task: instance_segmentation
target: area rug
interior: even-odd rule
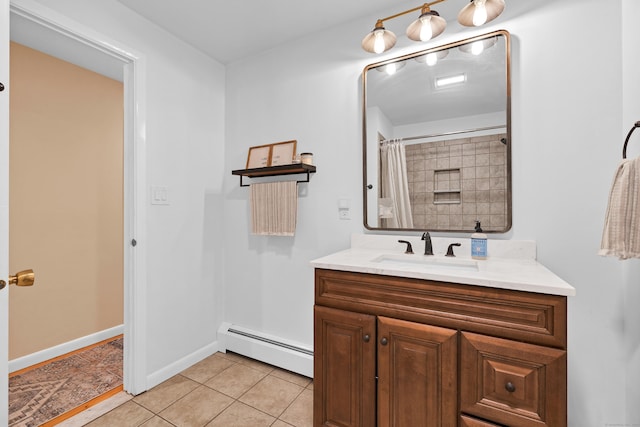
[[[31,369],[23,370],[9,377],[9,427],[35,427],[54,423],[73,415],[122,389],[123,369],[123,338],[119,337],[54,360]]]

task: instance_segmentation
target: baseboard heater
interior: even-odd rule
[[[291,341],[224,322],[218,331],[218,340],[222,349],[236,353],[309,377],[313,377],[313,350]]]

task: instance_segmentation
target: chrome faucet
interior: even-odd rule
[[[425,246],[424,255],[433,255],[432,243],[431,240],[429,232],[424,232],[421,238],[421,240],[425,241]]]

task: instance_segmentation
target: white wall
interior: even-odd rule
[[[623,271],[624,329],[626,368],[627,372],[626,385],[626,398],[627,412],[626,423],[631,424],[640,424],[640,370],[640,311],[637,307],[640,302],[640,260],[635,259],[625,262]],[[637,18],[640,14],[640,2],[633,0],[622,0],[623,56],[622,62],[623,102],[623,126],[620,139],[625,138],[632,125],[640,119],[640,81],[637,77],[640,73],[640,58],[637,54],[640,50],[640,28],[637,24]],[[637,128],[628,144],[627,151],[627,158],[634,158],[640,155],[640,135]]]
[[[40,3],[143,54],[146,59],[147,120],[146,124],[147,184],[168,187],[170,206],[148,205],[146,210],[147,260],[148,281],[146,285],[147,327],[147,376],[150,386],[172,374],[180,366],[181,360],[212,346],[216,340],[216,325],[221,322],[221,291],[215,280],[221,280],[220,259],[222,237],[219,228],[222,201],[221,192],[224,154],[224,85],[225,71],[223,66],[140,17],[115,0],[88,1],[76,0],[41,0]]]
[[[606,9],[596,0],[547,0],[534,2],[509,2],[503,18],[482,30],[463,30],[451,20],[447,32],[430,46],[502,28],[512,32],[512,88],[514,227],[504,238],[537,240],[539,260],[575,287],[578,295],[569,302],[569,422],[571,426],[601,426],[614,423],[637,422],[623,397],[626,383],[629,395],[637,396],[638,370],[631,365],[639,350],[624,345],[638,330],[624,330],[625,289],[638,284],[640,274],[617,260],[597,256],[611,178],[619,161],[623,135],[631,123],[623,120],[621,1],[608,2]],[[367,63],[382,60],[360,51],[359,42],[374,20],[369,18],[271,50],[260,56],[231,64],[227,69],[227,133],[225,167],[225,319],[233,323],[312,345],[313,275],[308,260],[348,247],[348,233],[364,231],[360,221],[361,175],[361,137],[360,72]],[[240,187],[229,171],[243,167],[249,146],[296,138],[300,150],[314,152],[318,171],[309,184],[300,185],[299,223],[295,238],[254,237],[249,234],[248,190]],[[352,221],[340,221],[337,217],[337,199],[352,197]],[[399,39],[400,48],[388,55],[398,55],[412,49]],[[626,75],[637,76],[637,61]],[[598,31],[593,28],[596,9]]]

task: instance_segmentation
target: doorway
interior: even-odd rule
[[[123,172],[123,83],[11,41],[11,64],[12,86],[10,109],[10,270],[34,269],[38,275],[38,286],[27,289],[10,289],[10,310],[9,359],[13,360],[107,330],[121,327],[123,320]],[[108,339],[122,332],[117,330]]]
[[[57,49],[60,53],[57,57],[69,55],[90,62],[89,66],[77,64],[86,68],[114,63],[123,77],[124,87],[124,198],[123,236],[124,304],[124,390],[135,395],[146,390],[145,342],[144,337],[146,308],[144,304],[146,292],[146,267],[144,262],[146,252],[144,223],[146,186],[145,171],[146,154],[145,147],[145,115],[146,109],[144,93],[145,79],[145,58],[130,47],[114,41],[56,13],[39,4],[17,2],[10,5],[10,16],[12,31],[15,23],[30,25],[26,32],[34,36],[48,33],[39,40],[46,47],[37,50]],[[73,63],[67,57],[61,58]]]

